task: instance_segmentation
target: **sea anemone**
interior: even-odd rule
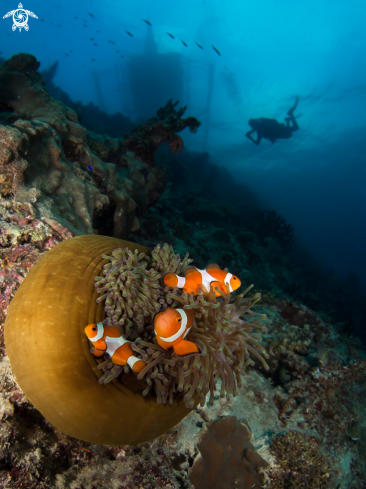
[[[138,337],[132,347],[147,365],[138,376],[138,380],[145,380],[146,386],[141,395],[156,395],[158,404],[173,403],[175,396],[183,394],[186,407],[191,410],[198,401],[203,406],[208,393],[212,404],[216,384],[221,380],[221,389],[220,396],[229,398],[237,394],[237,386],[241,386],[241,375],[249,365],[254,365],[253,356],[260,360],[264,368],[269,368],[265,360],[268,356],[258,341],[261,337],[260,333],[267,330],[260,322],[266,315],[254,313],[250,308],[261,299],[259,292],[252,297],[245,297],[252,285],[239,295],[231,296],[227,285],[226,292],[219,291],[221,297],[216,297],[212,287],[210,291],[204,290],[197,297],[160,285],[160,277],[169,270],[179,274],[189,265],[187,256],[181,263],[179,255],[174,255],[171,247],[165,246],[161,249],[158,245],[152,253],[153,259],[148,270],[146,257],[132,253],[128,250],[115,250],[112,255],[119,258],[118,263],[112,258],[111,264],[105,265],[106,279],[102,279],[105,288],[97,289],[103,292],[112,291],[100,297],[98,301],[106,299],[106,312],[111,318],[111,311],[116,311],[116,301],[126,296],[126,290],[136,290],[135,296],[129,291],[130,300],[129,311],[120,306],[118,310],[118,314],[131,314],[131,326],[134,319],[133,310],[140,322],[138,331],[146,330],[151,339],[153,328],[153,316],[160,308],[173,307],[194,310],[195,321],[187,337],[189,341],[195,342],[202,352],[179,358],[172,350],[165,350],[157,344]],[[100,381],[107,383],[117,377],[120,371],[113,366],[109,360],[98,366],[105,372]],[[134,310],[133,301],[139,293],[145,295],[144,328],[141,318],[143,310],[138,307]],[[117,279],[114,285],[109,285],[114,276],[126,274],[126,262],[131,267],[135,267],[134,271],[129,271],[128,279]]]
[[[94,277],[103,275],[103,267],[107,262],[101,255],[110,255],[117,248],[127,248],[149,255],[150,250],[138,244],[100,235],[84,235],[65,240],[43,255],[21,284],[9,306],[5,326],[5,340],[8,356],[18,384],[26,396],[38,411],[57,429],[72,436],[88,442],[107,445],[133,445],[151,440],[161,435],[179,423],[189,412],[182,399],[177,397],[172,405],[158,405],[154,396],[143,396],[139,393],[145,388],[145,381],[139,381],[133,372],[122,374],[119,379],[101,385],[98,381],[102,375],[95,359],[90,353],[90,343],[84,332],[85,325],[103,321],[105,317],[104,303],[97,303],[98,294],[94,285]]]
[[[97,304],[105,299],[105,308],[106,318],[104,323],[110,326],[119,325],[125,337],[129,339],[136,339],[140,333],[146,339],[153,339],[153,328],[151,319],[155,313],[171,304],[172,300],[168,295],[169,289],[159,281],[160,277],[169,271],[179,274],[183,273],[191,262],[187,254],[182,261],[179,254],[175,254],[172,247],[166,244],[162,247],[158,244],[152,252],[152,259],[144,253],[133,252],[128,248],[114,250],[110,256],[102,254],[102,258],[109,260],[103,267],[103,277],[94,276],[96,291],[103,294],[97,299]]]

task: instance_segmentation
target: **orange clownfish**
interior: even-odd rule
[[[211,286],[215,289],[215,286],[224,292],[226,292],[226,283],[228,283],[230,292],[237,290],[241,285],[239,278],[224,270],[220,269],[219,265],[212,263],[207,266],[206,270],[201,270],[195,267],[188,268],[185,272],[185,277],[181,277],[173,273],[167,273],[163,278],[164,284],[171,287],[183,288],[183,292],[190,293],[197,295],[199,290],[202,285],[209,291]],[[215,292],[216,297],[220,295],[216,290]]]
[[[140,373],[146,365],[145,362],[135,357],[129,341],[124,338],[118,330],[117,328],[103,325],[101,322],[97,324],[89,324],[84,330],[88,338],[92,343],[94,348],[91,349],[91,353],[96,357],[100,357],[105,354],[109,355],[113,364],[123,366],[128,364],[135,373]]]
[[[155,315],[154,322],[155,333],[158,344],[165,349],[173,348],[176,355],[182,356],[194,353],[200,353],[198,346],[194,343],[184,339],[191,328],[194,320],[194,314],[192,310],[174,309],[169,308],[164,311],[160,312]]]

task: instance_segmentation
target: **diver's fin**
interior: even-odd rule
[[[183,356],[195,353],[200,353],[198,346],[194,343],[190,341],[185,340],[181,340],[180,342],[174,345],[173,344],[174,353],[179,356]]]
[[[294,105],[288,110],[287,115],[292,116],[293,116],[294,109],[295,111],[296,109],[299,101],[299,97],[297,96],[296,96]]]
[[[213,269],[220,269],[220,266],[218,264],[214,263],[211,263],[207,265],[206,270]]]

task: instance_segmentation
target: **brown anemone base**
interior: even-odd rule
[[[115,248],[126,247],[146,253],[150,253],[145,247],[129,242],[110,237],[91,235],[85,235],[66,240],[45,254],[29,273],[19,288],[9,308],[5,326],[5,342],[10,362],[19,386],[31,402],[49,422],[64,433],[88,442],[112,445],[130,445],[148,441],[159,436],[177,424],[190,412],[181,400],[176,400],[173,405],[159,405],[153,397],[145,398],[132,387],[128,388],[117,380],[101,386],[98,381],[102,374],[89,351],[90,346],[83,329],[87,324],[99,322],[104,319],[103,303],[95,303],[98,295],[94,286],[94,277],[102,275],[102,267],[107,262],[101,255],[109,255]]]

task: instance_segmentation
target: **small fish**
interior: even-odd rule
[[[132,33],[126,30],[125,31],[130,37],[134,37]]]
[[[185,272],[185,277],[181,277],[173,273],[168,273],[164,275],[163,280],[164,284],[170,287],[175,287],[182,288],[185,293],[197,295],[202,286],[209,291],[210,287],[217,288],[226,293],[226,283],[228,283],[230,292],[237,290],[241,285],[240,279],[225,270],[221,270],[218,264],[212,263],[207,266],[205,270],[201,270],[195,267],[188,268]],[[220,296],[219,292],[215,290],[215,295]]]
[[[84,27],[86,27],[88,26],[84,24]]]
[[[96,39],[94,38],[90,38],[90,40],[94,41]]]
[[[108,40],[109,43],[114,44],[115,44],[115,42],[111,40]]]
[[[95,61],[95,59],[93,58],[90,59],[93,61]]]
[[[88,13],[91,17],[95,18],[95,17],[92,13],[88,12]]]
[[[57,27],[61,27],[63,25],[59,24],[58,23]]]
[[[72,18],[76,19],[79,17],[75,16]]]
[[[101,357],[105,354],[109,355],[113,364],[122,366],[128,364],[135,373],[141,372],[146,365],[145,362],[134,356],[134,353],[131,347],[131,342],[125,339],[121,334],[119,329],[115,327],[105,326],[101,323],[96,324],[89,324],[84,330],[86,335],[93,345],[93,348],[89,351],[96,357]]]
[[[176,309],[167,308],[165,311],[159,312],[155,315],[154,322],[154,327],[157,341],[160,346],[166,350],[173,348],[176,355],[182,356],[196,353],[200,353],[198,346],[192,342],[184,339],[191,328],[194,321],[194,313],[192,310]]]
[[[212,46],[212,47],[216,53],[220,56],[221,56],[221,54],[217,48],[213,45]]]
[[[89,164],[87,167],[91,172],[93,169]]]
[[[181,41],[185,47],[189,47],[188,46],[185,41],[184,42],[181,38]]]
[[[167,32],[167,33],[172,39],[176,39],[175,38],[171,33]]]
[[[203,50],[204,49],[201,45],[196,42],[196,44],[199,48]]]
[[[44,22],[44,19],[39,19],[43,22]]]
[[[121,55],[122,59],[124,56],[125,55]]]
[[[93,43],[94,46],[97,46],[97,43]]]
[[[115,51],[118,53],[120,53],[120,51],[118,50]]]
[[[147,25],[152,26],[151,22],[145,19],[142,19]]]
[[[65,56],[69,56],[68,52],[67,54],[66,52]]]
[[[100,33],[100,31],[98,30],[95,31],[98,33]]]

